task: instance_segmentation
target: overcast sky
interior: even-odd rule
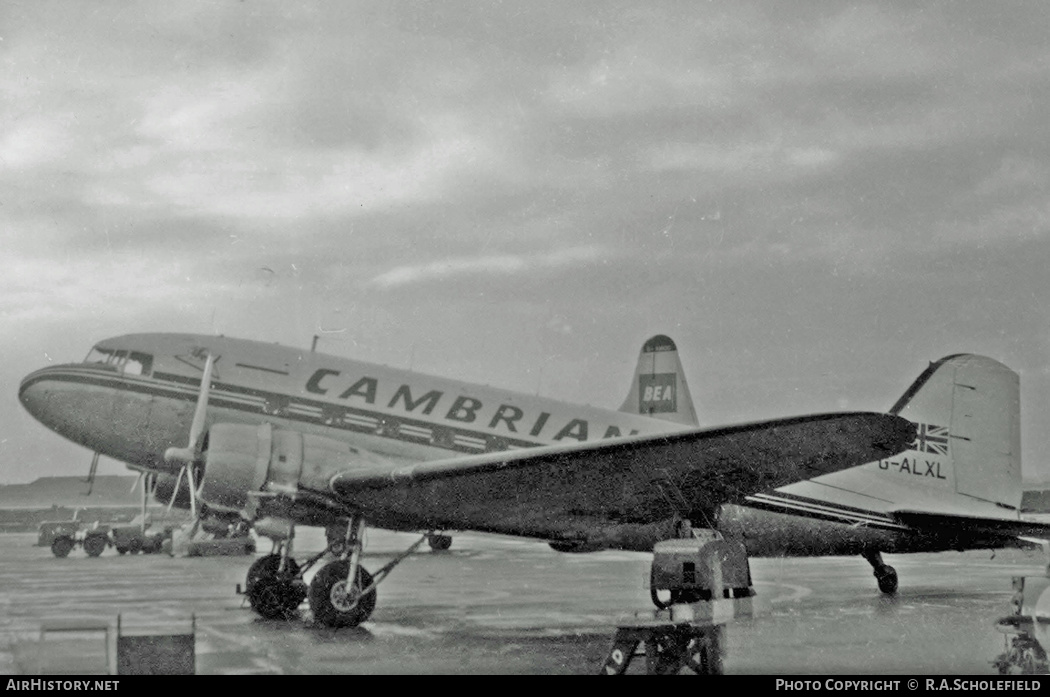
[[[658,331],[676,339],[702,422],[717,424],[840,409],[887,410],[930,361],[958,351],[987,354],[1021,372],[1025,477],[1050,480],[1050,279],[1050,6],[1044,1],[998,3],[562,2],[59,2],[7,0],[0,5],[0,381],[0,481],[21,482],[43,475],[86,473],[91,454],[39,425],[17,403],[20,378],[47,364],[81,360],[96,340],[141,330],[218,333],[308,348],[317,333],[320,351],[613,408],[624,399],[641,342]],[[126,471],[106,461],[106,474]]]

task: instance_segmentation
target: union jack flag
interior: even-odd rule
[[[949,452],[949,432],[947,427],[938,426],[926,424],[917,424],[917,436],[912,445],[913,450],[944,456],[948,456]]]

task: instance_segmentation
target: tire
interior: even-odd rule
[[[249,569],[246,579],[246,594],[253,611],[267,619],[286,619],[291,616],[306,597],[306,588],[298,578],[299,570],[298,564],[292,559],[288,559],[288,568],[283,575],[278,575],[281,559],[280,555],[272,554],[256,560]]]
[[[141,539],[137,537],[133,537],[128,544],[128,549],[131,554],[138,554],[142,549],[142,543]]]
[[[92,557],[96,557],[100,556],[107,546],[107,542],[106,538],[100,535],[91,535],[84,538],[83,545],[84,549],[88,556]]]
[[[61,536],[54,539],[51,545],[51,550],[55,557],[60,558],[65,558],[72,550],[74,546],[74,542],[70,537]]]
[[[128,552],[127,548],[123,547],[116,547],[116,551],[117,551],[119,555],[124,555]]]
[[[880,591],[884,594],[891,595],[896,593],[898,589],[898,579],[897,574],[894,568],[889,566],[885,566],[876,574],[877,584]]]
[[[453,539],[448,535],[430,535],[428,538],[428,544],[433,551],[446,551],[451,547]]]
[[[355,627],[369,618],[374,610],[376,603],[376,592],[374,588],[365,596],[359,599],[356,604],[352,604],[352,598],[347,598],[346,587],[346,578],[349,571],[349,560],[340,560],[328,564],[318,571],[310,584],[308,598],[315,621],[330,627]],[[372,585],[373,579],[370,573],[359,565],[354,585],[359,591]]]

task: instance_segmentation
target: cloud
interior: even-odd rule
[[[833,167],[842,160],[841,154],[824,147],[815,146],[805,147],[775,142],[730,144],[720,143],[669,143],[656,145],[647,153],[648,164],[654,171],[694,171],[730,175],[766,173],[778,178],[792,178],[812,172],[823,172]]]
[[[396,267],[369,280],[366,286],[382,289],[390,289],[425,283],[475,277],[503,278],[538,273],[547,273],[581,264],[591,264],[611,256],[609,251],[597,246],[584,246],[565,249],[547,253],[490,255],[473,257],[450,258],[440,261]]]
[[[153,328],[218,329],[303,346],[319,328],[336,329],[380,359],[424,335],[438,348],[466,335],[490,352],[489,374],[498,377],[511,356],[564,356],[674,327],[720,366],[739,361],[741,377],[758,367],[801,385],[824,384],[796,361],[778,365],[778,351],[866,351],[880,360],[930,347],[930,358],[973,345],[1020,347],[1029,368],[1046,364],[1027,332],[1043,320],[1014,325],[1003,298],[1017,298],[1015,314],[1042,303],[1050,185],[1046,13],[1039,5],[829,3],[557,3],[373,2],[296,4],[255,1],[157,6],[15,2],[4,6],[0,117],[0,311],[8,336],[28,337],[67,322],[70,336]],[[915,326],[915,301],[939,317],[970,316],[942,333]],[[745,417],[752,403],[777,404],[728,383],[724,394]],[[523,350],[531,334],[550,344]],[[447,372],[471,370],[455,357]]]

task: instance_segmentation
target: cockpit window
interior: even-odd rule
[[[103,348],[97,346],[92,348],[83,362],[90,363],[100,364],[116,368],[119,359],[126,352]]]
[[[148,375],[152,369],[153,356],[138,352],[103,348],[96,345],[89,353],[85,359],[85,363],[99,364],[130,375]]]

